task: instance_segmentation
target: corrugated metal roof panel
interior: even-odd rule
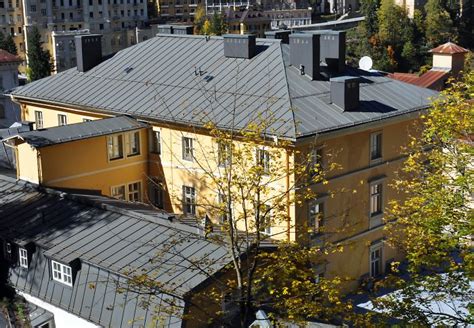
[[[154,310],[162,304],[162,313],[139,308],[138,295],[131,291],[124,293],[118,292],[116,282],[120,281],[123,288],[129,282],[124,278],[133,268],[138,272],[142,269],[157,277],[163,286],[182,296],[207,280],[209,276],[200,274],[202,269],[212,275],[229,262],[225,249],[198,234],[196,228],[167,220],[168,215],[152,210],[146,206],[132,205],[98,196],[68,195],[50,190],[39,190],[28,184],[0,176],[0,236],[4,239],[36,244],[29,271],[14,266],[11,271],[11,281],[15,287],[74,314],[103,326],[130,326],[152,321],[151,316],[163,316],[168,327],[181,325],[181,319],[165,311],[163,298],[172,297],[157,293],[154,301],[149,306]],[[49,263],[51,258],[64,264],[78,259],[82,262],[72,288],[51,279]],[[162,253],[161,266],[151,261]],[[199,258],[205,261],[198,269],[193,261]],[[182,301],[174,299],[175,304],[184,308]],[[23,229],[11,229],[20,225]]]

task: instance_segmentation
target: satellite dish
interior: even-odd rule
[[[359,68],[366,71],[370,71],[372,67],[373,63],[372,59],[368,56],[363,56],[359,61]]]

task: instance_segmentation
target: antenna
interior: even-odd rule
[[[363,56],[359,61],[359,68],[366,71],[370,71],[372,67],[373,63],[372,59],[368,56]]]

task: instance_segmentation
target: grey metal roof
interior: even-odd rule
[[[28,270],[17,267],[11,269],[10,280],[16,288],[93,322],[108,327],[116,327],[142,324],[146,326],[153,324],[152,317],[157,315],[165,317],[165,326],[181,326],[181,318],[175,313],[169,313],[166,304],[172,300],[183,309],[185,305],[182,296],[198,287],[229,262],[225,248],[197,234],[197,229],[169,220],[167,214],[150,210],[146,206],[132,205],[100,196],[73,195],[47,189],[40,189],[36,186],[0,175],[0,237],[20,245],[36,244],[36,248]],[[138,295],[135,290],[125,288],[125,293],[118,291],[116,282],[121,281],[121,287],[128,286],[126,277],[134,273],[147,273],[163,284],[162,292],[151,296]],[[80,259],[81,266],[72,288],[51,280],[48,258],[67,264]],[[142,301],[152,301],[146,310],[141,307]]]
[[[43,147],[61,143],[75,141],[94,137],[137,129],[146,127],[148,125],[127,116],[123,115],[117,117],[95,120],[62,126],[25,132],[21,132],[14,136],[24,140],[33,147]]]
[[[182,35],[161,35],[118,52],[115,56],[85,73],[80,73],[74,68],[16,89],[10,92],[14,97],[70,106],[115,114],[128,114],[139,118],[201,126],[210,121],[225,129],[243,129],[250,123],[262,119],[272,123],[268,133],[293,139],[298,137],[332,130],[398,115],[429,106],[429,98],[436,95],[434,91],[414,86],[379,75],[352,69],[342,73],[362,77],[360,95],[362,103],[359,111],[345,113],[329,102],[329,81],[311,81],[289,65],[288,45],[269,39],[257,39],[257,55],[250,59],[226,58],[223,52],[223,38]]]

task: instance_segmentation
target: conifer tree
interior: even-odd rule
[[[32,27],[28,34],[28,48],[27,52],[28,62],[28,66],[27,73],[29,81],[34,81],[45,77],[50,75],[52,70],[51,55],[50,57],[49,51],[43,49],[42,46],[41,36],[38,29],[36,27]]]
[[[450,16],[448,12],[443,5],[442,0],[428,0],[425,6],[426,18],[425,22],[426,30],[426,38],[428,43],[430,47],[434,47],[446,42],[455,38],[455,35],[452,30],[453,24]]]
[[[18,54],[16,45],[14,41],[12,36],[9,34],[6,38],[2,46],[3,49],[14,55],[16,55]]]

